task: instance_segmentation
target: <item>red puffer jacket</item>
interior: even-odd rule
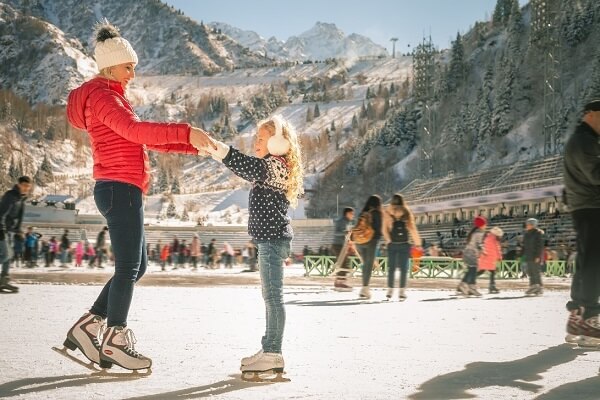
[[[96,180],[113,180],[132,184],[147,192],[149,185],[149,161],[146,149],[164,152],[174,152],[188,154],[197,154],[197,150],[189,144],[190,124],[177,123],[141,122],[124,95],[124,90],[119,82],[97,77],[75,89],[68,95],[67,114],[70,123],[76,128],[87,131],[90,137],[94,162],[93,175]]]

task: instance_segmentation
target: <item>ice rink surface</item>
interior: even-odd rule
[[[564,305],[568,297],[568,291],[547,292],[542,298],[523,298],[522,292],[512,291],[482,298],[455,299],[449,290],[410,290],[407,302],[384,302],[384,289],[373,289],[373,299],[367,302],[356,300],[357,293],[336,293],[325,287],[285,287],[287,319],[284,346],[288,383],[256,384],[242,382],[239,377],[239,359],[257,351],[264,328],[264,309],[259,289],[255,286],[199,287],[163,287],[141,286],[136,288],[129,323],[139,340],[136,349],[154,359],[153,373],[149,377],[137,378],[115,366],[109,376],[98,376],[53,352],[51,346],[62,344],[68,329],[93,301],[100,290],[100,286],[60,285],[22,285],[20,294],[0,294],[0,397],[24,399],[425,399],[505,399],[576,400],[600,399],[600,352],[577,349],[563,343],[566,314]]]

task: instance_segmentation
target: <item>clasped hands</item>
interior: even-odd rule
[[[198,154],[205,156],[211,154],[210,150],[217,151],[217,146],[216,141],[205,131],[199,128],[192,127],[190,131],[190,144],[198,150]]]

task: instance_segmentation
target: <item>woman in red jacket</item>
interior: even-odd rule
[[[113,363],[130,370],[145,369],[151,366],[152,361],[134,350],[135,339],[132,332],[127,326],[127,319],[132,297],[134,284],[146,271],[147,257],[144,235],[143,196],[149,185],[149,165],[147,149],[163,152],[174,152],[188,154],[199,154],[195,147],[214,146],[214,142],[206,133],[187,124],[171,123],[141,122],[125,96],[125,90],[130,81],[134,79],[137,56],[129,42],[120,36],[117,29],[106,21],[97,28],[95,56],[101,74],[71,92],[68,98],[67,112],[70,123],[75,127],[88,132],[91,144],[94,164],[93,171],[96,182],[94,193],[95,202],[101,214],[106,218],[115,260],[115,273],[105,286],[88,313],[84,314],[68,332],[64,345],[71,350],[78,348],[87,358],[105,368],[110,368]],[[107,328],[104,332],[105,319]]]

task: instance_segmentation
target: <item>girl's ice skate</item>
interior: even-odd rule
[[[52,349],[56,351],[60,354],[90,369],[95,369],[94,364],[100,364],[100,355],[99,357],[101,338],[105,324],[104,319],[97,315],[92,314],[88,312],[83,315],[72,327],[68,332],[62,348],[53,347]],[[86,363],[66,351],[69,350],[73,351],[79,349],[84,356],[92,363],[88,364]]]
[[[261,357],[264,352],[262,349],[258,351],[258,352],[251,356],[242,358],[241,361],[241,366],[243,366],[251,364],[255,362]]]
[[[285,363],[282,355],[277,353],[262,353],[253,363],[246,365],[242,365],[241,369],[242,373],[242,380],[252,382],[289,382],[290,380],[286,378],[283,378]]]
[[[353,290],[352,287],[347,284],[347,277],[337,276],[334,282],[334,290],[340,292],[350,292]]]
[[[101,368],[111,368],[113,364],[118,365],[125,369],[137,371],[145,368],[150,374],[150,368],[152,364],[152,360],[135,351],[134,346],[136,340],[132,330],[129,328],[118,326],[108,328],[103,338],[100,356],[100,364]]]

